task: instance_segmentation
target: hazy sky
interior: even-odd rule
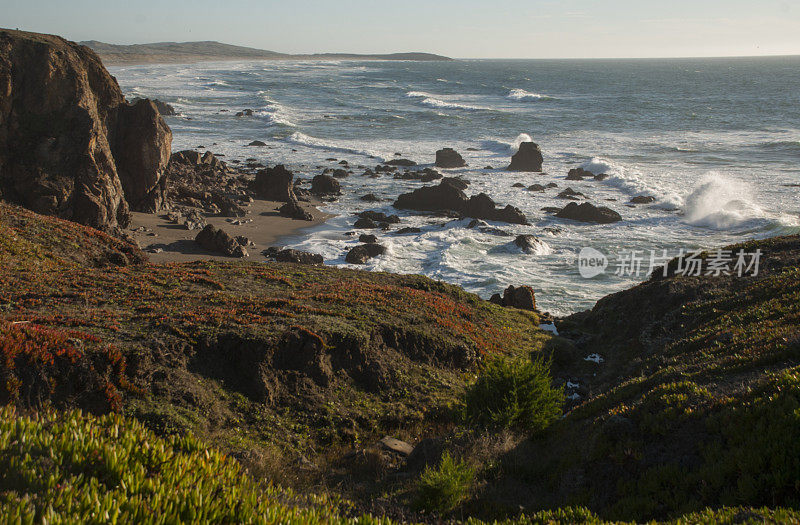
[[[551,58],[564,57],[638,57],[800,54],[800,0],[538,0],[493,2],[473,0],[393,0],[389,1],[341,0],[327,2],[311,0],[192,0],[144,0],[125,2],[114,0],[0,0],[0,26],[61,35],[72,40],[98,40],[114,43],[141,43],[163,41],[213,40],[289,53],[326,52],[376,52],[425,51],[457,57]]]

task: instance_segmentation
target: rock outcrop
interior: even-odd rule
[[[483,193],[468,198],[461,188],[467,185],[459,179],[446,178],[437,186],[419,188],[410,193],[400,195],[393,205],[397,208],[422,211],[451,212],[473,218],[520,224],[528,224],[527,220],[520,210],[509,205],[499,210],[492,199],[487,195]]]
[[[88,48],[55,36],[6,30],[0,32],[0,197],[44,214],[54,215],[108,231],[126,226],[130,222],[129,203],[136,209],[153,211],[163,205],[163,174],[169,158],[171,133],[151,101],[140,101],[133,105],[127,104],[115,79],[106,71],[97,55]]]
[[[257,172],[255,178],[250,187],[257,197],[267,200],[283,202],[290,202],[297,199],[293,190],[293,181],[294,175],[282,165],[278,165],[273,168],[267,168]]]
[[[310,252],[291,249],[284,249],[276,252],[274,255],[274,259],[278,262],[286,262],[298,264],[315,265],[322,265],[324,262],[322,255]]]
[[[458,152],[451,148],[444,148],[437,151],[435,165],[437,167],[446,169],[463,167],[467,165],[467,164]]]
[[[529,142],[521,142],[518,151],[512,157],[511,163],[506,170],[510,171],[533,172],[542,172],[543,156],[540,148],[537,143]]]
[[[536,310],[535,295],[533,289],[529,286],[509,286],[504,292],[502,296],[495,294],[491,297],[490,301],[501,306],[509,307],[527,310]]]
[[[557,213],[555,217],[575,220],[581,222],[605,224],[621,221],[622,217],[617,212],[606,207],[598,207],[587,202],[579,204],[571,202]]]

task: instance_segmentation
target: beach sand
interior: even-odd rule
[[[247,247],[250,257],[239,259],[204,250],[193,240],[201,230],[187,230],[183,225],[175,224],[168,220],[166,211],[155,214],[134,212],[131,227],[131,234],[147,254],[151,262],[157,263],[170,262],[182,262],[198,260],[218,260],[222,261],[243,260],[265,260],[261,252],[271,246],[278,245],[281,238],[295,234],[304,229],[318,226],[331,216],[315,208],[316,201],[300,203],[302,207],[313,215],[314,221],[297,220],[279,216],[276,210],[284,203],[261,200],[256,200],[247,207],[248,214],[240,220],[253,219],[248,224],[235,225],[228,221],[236,220],[225,217],[205,217],[207,222],[235,237],[241,235],[248,237],[256,245]],[[149,253],[152,248],[162,248],[162,253]],[[145,231],[134,231],[143,227]]]

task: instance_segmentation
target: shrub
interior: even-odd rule
[[[476,472],[474,468],[462,460],[456,460],[449,453],[445,452],[438,466],[434,468],[427,466],[420,477],[417,488],[417,507],[426,511],[447,512],[451,511],[467,498],[475,478]]]
[[[536,432],[545,428],[561,415],[564,398],[563,389],[553,387],[549,373],[550,363],[540,358],[529,360],[515,360],[504,358],[493,358],[485,365],[474,384],[467,391],[465,397],[465,415],[468,422],[492,429],[505,428]]]

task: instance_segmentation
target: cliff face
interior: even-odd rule
[[[108,73],[95,53],[87,48],[55,36],[0,29],[0,197],[44,214],[55,215],[107,231],[128,224],[130,208],[155,211],[163,202],[162,174],[168,160],[171,143],[171,132],[150,101],[141,101],[133,106],[127,104],[115,79]]]

